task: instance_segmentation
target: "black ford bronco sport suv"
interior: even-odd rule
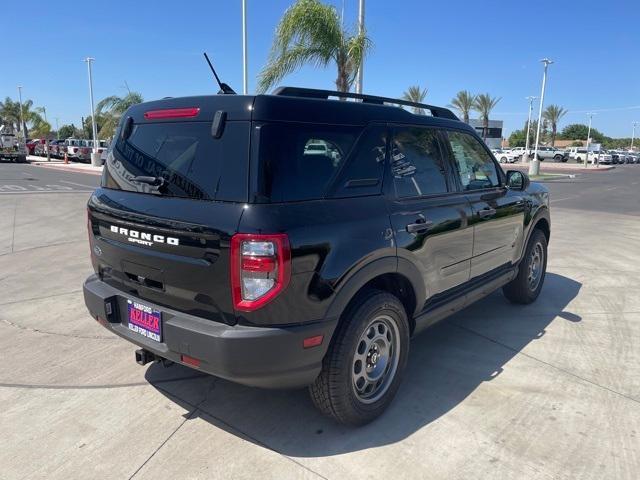
[[[399,386],[413,335],[499,288],[512,303],[531,303],[539,295],[544,279],[550,230],[548,191],[517,170],[504,173],[476,132],[447,109],[382,97],[286,87],[266,96],[221,95],[167,99],[135,105],[124,114],[106,161],[101,184],[88,201],[88,228],[94,273],[84,284],[84,298],[91,315],[108,329],[140,347],[135,356],[141,365],[155,360],[178,363],[249,386],[281,388],[308,386],[315,406],[342,423],[360,425],[378,417],[391,402]],[[410,105],[431,114],[413,114],[398,105]]]

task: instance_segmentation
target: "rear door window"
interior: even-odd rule
[[[103,187],[136,192],[204,200],[246,201],[248,185],[248,158],[250,122],[227,122],[222,136],[216,140],[211,134],[211,122],[160,123],[138,124],[134,126],[129,138],[123,140],[118,134],[107,160],[103,182]],[[135,180],[136,176],[162,177],[165,184],[161,187],[157,187]]]
[[[353,127],[333,125],[323,125],[274,123],[257,126],[259,130],[258,165],[258,199],[267,202],[286,202],[319,199],[324,198],[329,188],[350,152],[361,129],[360,127]]]

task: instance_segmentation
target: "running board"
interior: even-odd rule
[[[506,284],[515,278],[518,270],[514,267],[499,276],[465,292],[464,291],[450,300],[443,304],[439,304],[415,317],[415,325],[414,335],[419,333],[449,316],[465,308],[471,304],[492,293]]]

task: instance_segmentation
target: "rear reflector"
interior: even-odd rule
[[[310,348],[318,346],[322,344],[323,340],[323,335],[316,335],[318,336],[309,337],[303,340],[303,348]]]
[[[200,108],[196,107],[189,108],[184,108],[168,109],[149,111],[144,113],[145,119],[156,119],[179,118],[194,117],[198,115]]]
[[[186,364],[190,365],[194,367],[199,367],[201,362],[200,360],[183,354],[181,356],[181,361]]]

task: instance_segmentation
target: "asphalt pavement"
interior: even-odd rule
[[[528,306],[511,305],[497,292],[423,333],[412,342],[407,372],[397,397],[385,416],[360,429],[340,427],[314,410],[305,390],[271,391],[244,387],[179,366],[135,365],[134,346],[110,334],[88,315],[82,299],[81,283],[91,273],[86,228],[85,202],[99,177],[49,170],[44,167],[0,164],[0,425],[0,479],[213,479],[245,478],[402,479],[637,479],[640,471],[640,297],[637,293],[640,270],[640,220],[638,216],[640,165],[623,166],[612,171],[547,182],[552,194],[552,224],[547,278],[538,301]]]

